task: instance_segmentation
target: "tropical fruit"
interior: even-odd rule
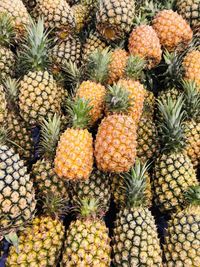
[[[154,218],[148,208],[149,201],[146,198],[146,177],[145,179],[146,166],[142,167],[136,163],[135,167],[132,168],[130,174],[124,174],[124,195],[125,193],[124,207],[118,212],[115,224],[113,238],[113,263],[115,267],[126,266],[162,266],[162,254],[160,246],[155,222]]]

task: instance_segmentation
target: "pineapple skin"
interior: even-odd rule
[[[96,15],[97,25],[97,29],[102,36],[107,40],[111,41],[119,39],[122,39],[131,29],[132,23],[133,25],[134,13],[134,1],[132,0],[117,1],[115,0],[104,0],[100,2]]]
[[[162,212],[175,212],[183,208],[185,203],[184,200],[184,193],[189,187],[194,185],[198,185],[196,174],[190,159],[186,153],[180,153],[164,153],[160,155],[157,159],[155,163],[153,184],[155,199],[155,203]]]
[[[104,222],[96,218],[92,219],[77,219],[76,221],[72,222],[67,231],[67,236],[63,253],[63,257],[61,265],[63,267],[99,266],[102,267],[109,267],[111,262],[110,253],[111,255],[110,239],[108,235],[108,230]]]
[[[55,161],[54,160],[55,167],[55,171],[58,176],[62,178],[62,177],[68,180],[79,180],[83,179],[84,180],[88,179],[92,171],[93,163],[93,141],[91,133],[89,133],[87,129],[78,129],[68,128],[61,136],[57,147]]]
[[[193,35],[192,29],[191,29],[189,25],[178,13],[171,10],[163,10],[159,12],[158,12],[156,16],[154,18],[152,22],[152,25],[158,36],[160,40],[161,45],[169,51],[173,51],[177,48],[181,49],[181,50],[185,48],[192,39]]]
[[[162,52],[159,38],[158,38],[157,34],[154,29],[150,26],[146,25],[143,25],[136,27],[131,33],[129,37],[128,46],[128,47],[130,54],[139,56],[143,58],[147,61],[147,68],[150,69],[154,67],[159,64],[161,60]]]
[[[24,162],[20,159],[18,154],[15,154],[14,150],[9,148],[5,145],[0,147],[0,204],[0,236],[9,233],[12,229],[20,227],[25,225],[29,221],[33,218],[36,204],[35,197],[35,193],[33,187],[33,185],[27,172],[27,168],[24,166]]]
[[[120,114],[114,114],[108,116],[103,119],[100,125],[96,136],[95,147],[95,156],[98,169],[106,172],[110,172],[119,173],[128,171],[135,162],[137,141],[136,143],[136,132],[137,128],[135,122],[131,116]]]
[[[200,265],[200,248],[199,250],[200,244],[200,206],[190,206],[185,209],[175,214],[169,222],[168,228],[166,233],[164,251],[165,256],[166,260],[166,267],[172,267],[177,266],[190,267],[188,266],[199,267]]]
[[[33,220],[31,225],[24,229],[24,231],[19,234],[19,246],[18,244],[19,253],[17,253],[16,249],[13,245],[10,249],[9,254],[7,260],[6,266],[10,267],[21,266],[19,267],[28,266],[32,267],[47,266],[56,266],[58,262],[60,255],[64,239],[64,227],[62,223],[57,219],[53,219],[47,216],[48,217],[37,217]]]
[[[60,88],[57,86],[53,76],[46,71],[38,71],[34,72],[30,71],[27,75],[26,74],[20,82],[19,93],[19,100],[20,114],[23,119],[30,125],[36,125],[40,123],[45,117],[51,116],[56,113],[60,113],[61,104],[62,98],[61,100],[61,95]]]
[[[162,254],[159,242],[156,226],[154,219],[150,211],[146,208],[141,207],[135,208],[126,208],[122,210],[117,214],[117,218],[115,224],[113,238],[112,242],[113,244],[113,260],[114,266],[118,267],[135,266],[149,266],[162,267]]]
[[[15,56],[13,52],[9,49],[5,47],[1,46],[0,47],[0,71],[1,79],[4,79],[8,77],[13,77],[15,72]]]
[[[89,104],[92,108],[89,114],[91,117],[91,125],[92,125],[103,116],[103,112],[105,107],[105,102],[106,88],[102,85],[100,83],[96,83],[91,81],[83,81],[77,90],[76,95],[76,97],[82,98],[90,101]]]

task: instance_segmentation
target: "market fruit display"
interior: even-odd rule
[[[0,0],[0,267],[196,267],[200,267],[200,104],[200,0],[137,0]]]

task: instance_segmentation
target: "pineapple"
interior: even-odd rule
[[[162,254],[159,242],[155,221],[151,213],[148,208],[149,202],[148,198],[146,196],[147,183],[145,174],[146,170],[146,166],[142,167],[136,162],[136,166],[132,168],[130,174],[124,174],[124,183],[123,192],[125,196],[124,205],[117,215],[114,230],[112,244],[113,242],[113,263],[115,267],[136,266],[162,266]]]
[[[174,101],[170,98],[167,99],[167,102],[163,101],[158,101],[159,116],[160,118],[159,125],[159,129],[161,148],[161,153],[157,159],[155,163],[154,175],[153,184],[155,196],[155,202],[161,211],[169,212],[173,212],[179,210],[183,207],[184,201],[183,194],[188,188],[190,186],[198,184],[196,175],[191,161],[185,150],[184,121],[183,100],[180,96],[177,101]]]
[[[128,111],[131,104],[129,98],[129,92],[121,86],[117,85],[112,86],[114,87],[109,87],[108,93],[106,97],[106,108],[109,113],[101,122],[96,136],[95,145],[95,156],[97,164],[98,169],[105,172],[118,173],[129,171],[135,160],[137,143],[136,142],[136,133],[137,129],[136,124],[134,120]]]
[[[20,81],[19,94],[19,100],[20,114],[24,120],[32,126],[39,125],[41,121],[45,118],[49,116],[53,116],[54,113],[60,113],[62,98],[61,89],[56,83],[51,73],[46,70],[48,66],[49,61],[48,54],[49,42],[48,37],[48,33],[44,29],[44,24],[42,19],[39,19],[37,23],[32,21],[30,27],[27,28],[28,34],[27,38],[25,39],[21,49],[19,52],[19,70],[25,74]]]
[[[181,95],[181,90],[179,88],[173,87],[174,88],[170,88],[166,90],[161,91],[158,93],[158,97],[157,99],[161,101],[163,100],[163,101],[167,102],[167,99],[170,98],[174,101],[178,101],[177,100]]]
[[[53,117],[43,121],[41,125],[41,136],[39,145],[40,151],[42,158],[37,161],[32,167],[32,173],[31,171],[32,178],[34,182],[36,190],[36,193],[45,197],[49,192],[51,192],[61,198],[67,197],[68,193],[68,185],[55,173],[54,168],[54,162],[53,162],[56,150],[56,148],[59,138],[61,130],[61,121],[60,117],[55,114]]]
[[[57,147],[56,154],[54,162],[55,168],[55,172],[59,177],[64,178],[68,180],[87,180],[92,172],[93,162],[93,139],[91,134],[86,128],[90,122],[90,118],[89,113],[91,108],[86,100],[78,98],[74,101],[69,101],[68,106],[68,112],[70,116],[72,127],[67,129],[61,136]]]
[[[42,213],[36,216],[30,224],[19,233],[18,244],[17,248],[13,246],[10,249],[7,260],[6,265],[8,267],[13,267],[20,266],[18,267],[28,266],[32,267],[47,266],[57,266],[59,261],[63,243],[65,231],[64,226],[62,222],[59,218],[59,216],[62,211],[64,203],[61,199],[56,197],[53,195],[49,195],[46,202],[43,206],[45,207]]]
[[[126,34],[130,31],[133,23],[134,15],[134,1],[132,0],[124,0],[123,2],[114,0],[103,0],[99,2],[99,6],[96,15],[96,19],[97,23],[96,25],[97,29],[103,37],[107,40],[111,41],[119,39],[123,39]]]
[[[189,188],[185,195],[187,206],[182,210],[173,215],[169,223],[165,239],[165,243],[164,250],[166,261],[166,266],[169,267],[179,266],[188,267],[199,267],[200,265],[200,212],[200,187],[198,186]]]
[[[14,53],[10,49],[15,37],[14,29],[13,25],[12,20],[8,14],[6,13],[0,13],[0,37],[1,35],[0,42],[0,75],[1,79],[4,79],[9,76],[14,76],[15,68],[15,57]]]
[[[23,226],[34,217],[34,212],[36,204],[34,191],[33,186],[26,168],[23,161],[20,158],[18,154],[15,154],[14,150],[6,144],[10,141],[7,136],[7,131],[3,128],[1,128],[0,133],[0,141],[1,145],[0,150],[0,208],[0,238],[9,234],[14,233],[15,230]]]
[[[10,16],[13,21],[13,25],[18,39],[25,34],[25,26],[27,26],[30,22],[30,20],[28,12],[26,8],[21,0],[1,0],[0,3],[0,13],[4,13],[4,12]]]
[[[158,12],[154,18],[152,22],[152,26],[156,32],[160,40],[161,45],[169,51],[173,51],[177,49],[179,49],[183,50],[188,44],[192,39],[193,35],[193,33],[188,23],[184,20],[182,16],[172,10],[163,10],[159,12]]]
[[[154,116],[154,114],[156,103],[156,99],[153,92],[152,92],[148,90],[146,90],[145,93],[145,97],[144,101],[143,110],[142,116],[150,119],[153,120]]]
[[[200,91],[200,51],[198,50],[191,50],[193,51],[189,51],[184,58],[182,65],[182,66],[184,70],[184,79],[192,81],[196,81],[195,82],[199,88]]]
[[[191,27],[194,29],[198,28],[200,25],[200,1],[198,0],[177,0],[176,3],[176,7],[179,14],[190,23]]]
[[[110,260],[111,249],[110,244],[110,239],[108,235],[108,230],[104,222],[101,217],[102,217],[101,211],[98,205],[98,201],[93,198],[91,199],[83,198],[85,199],[81,199],[79,206],[77,210],[79,214],[77,219],[71,223],[67,232],[63,254],[61,265],[62,267],[77,266],[94,266],[109,267],[111,259]]]
[[[3,122],[4,123],[7,117],[8,113],[7,108],[7,104],[6,95],[4,89],[4,88],[1,84],[0,87],[0,120],[1,126]]]
[[[75,27],[75,20],[74,15],[72,10],[68,4],[65,0],[37,0],[37,3],[33,11],[33,14],[35,18],[37,18],[43,16],[44,18],[44,23],[46,28],[50,28],[51,29],[58,35],[59,39],[65,39],[68,35],[74,31]]]
[[[135,55],[139,56],[147,61],[147,68],[150,69],[156,66],[160,63],[161,59],[162,53],[160,42],[158,37],[155,31],[151,26],[147,25],[141,25],[134,28],[129,37],[128,46],[129,51],[132,55],[137,56]]]

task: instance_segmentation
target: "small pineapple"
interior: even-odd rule
[[[102,216],[98,201],[93,198],[89,199],[85,198],[80,200],[79,206],[77,209],[78,213],[78,218],[70,224],[69,228],[67,231],[65,245],[63,252],[63,256],[61,264],[62,267],[77,266],[94,266],[109,267],[111,260],[111,255],[110,239],[108,234],[108,230],[103,220],[102,221]]]
[[[184,201],[183,194],[188,187],[194,185],[198,184],[197,178],[191,161],[185,150],[184,121],[183,100],[180,96],[177,101],[174,101],[170,98],[167,99],[167,102],[163,101],[158,101],[158,107],[160,116],[159,125],[158,123],[160,138],[161,148],[161,152],[155,163],[154,175],[153,184],[155,196],[155,204],[159,207],[161,211],[169,212],[173,212],[179,210],[183,207]]]
[[[165,239],[164,251],[166,260],[166,266],[169,267],[179,266],[188,267],[200,267],[200,205],[200,186],[194,186],[189,188],[184,195],[187,205],[182,211],[180,211],[173,215],[169,223]]]
[[[115,267],[136,266],[156,266],[162,267],[162,254],[160,246],[155,222],[154,218],[148,208],[149,204],[149,200],[146,195],[147,186],[146,175],[145,175],[147,166],[142,166],[138,163],[136,163],[135,167],[132,168],[130,174],[124,174],[124,181],[123,192],[125,196],[123,205],[116,217],[112,243],[113,243],[113,263]]]
[[[123,2],[114,0],[101,0],[103,1],[99,1],[99,4],[98,9],[96,14],[97,28],[97,29],[103,37],[107,40],[111,41],[124,38],[124,37],[131,29],[132,23],[133,25],[134,13],[134,9],[135,5],[133,0],[124,0]]]
[[[87,180],[92,172],[93,162],[93,139],[91,133],[86,129],[90,122],[90,118],[89,113],[91,109],[88,103],[90,101],[85,101],[84,99],[78,98],[74,101],[69,101],[68,106],[68,111],[70,118],[72,127],[67,129],[61,136],[57,147],[56,154],[54,162],[56,174],[60,177],[69,180]]]

